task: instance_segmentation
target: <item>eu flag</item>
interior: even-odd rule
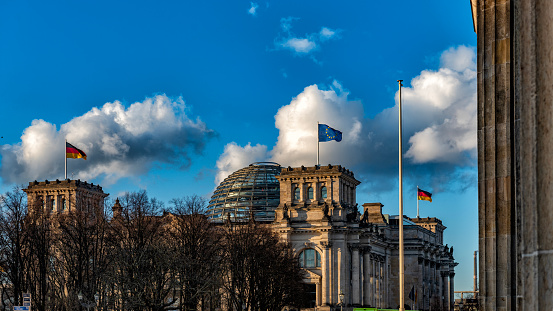
[[[319,142],[325,142],[334,140],[338,142],[342,141],[342,132],[338,130],[332,128],[325,124],[319,124],[318,127],[318,136]]]

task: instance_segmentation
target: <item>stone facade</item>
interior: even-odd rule
[[[340,302],[340,293],[344,294],[345,307],[357,306],[395,308],[399,305],[398,278],[399,235],[398,216],[382,215],[382,203],[363,203],[363,215],[359,214],[356,202],[356,188],[359,183],[352,172],[340,166],[311,167],[284,168],[277,178],[280,182],[281,196],[272,227],[284,240],[291,243],[307,273],[304,282],[314,285],[313,306],[320,310],[328,310],[338,307]],[[438,309],[453,310],[454,268],[457,264],[453,257],[453,248],[442,245],[445,227],[438,218],[404,218],[405,250],[405,298],[410,306],[413,302],[407,298],[412,287],[417,290],[417,301],[415,308],[421,310]],[[315,250],[320,262],[305,260],[308,250]]]
[[[478,156],[480,280],[480,305],[483,310],[553,310],[553,180],[551,156],[553,156],[553,55],[553,2],[534,0],[472,0],[473,16],[477,33],[478,99]]]
[[[29,210],[32,214],[38,208],[42,208],[49,213],[62,213],[69,212],[77,208],[87,208],[103,212],[104,200],[109,194],[104,193],[101,186],[78,180],[73,180],[68,179],[61,180],[38,182],[39,181],[30,182],[27,188],[23,190],[27,195]]]

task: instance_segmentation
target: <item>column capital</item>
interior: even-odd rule
[[[322,248],[327,249],[331,248],[332,246],[332,242],[328,241],[321,241],[320,244]]]

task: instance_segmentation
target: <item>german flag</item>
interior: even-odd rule
[[[418,200],[424,200],[432,202],[432,197],[431,199],[432,194],[426,191],[422,190],[418,188],[417,187],[418,193]]]
[[[66,158],[82,158],[86,161],[87,157],[85,153],[81,150],[70,144],[71,143],[66,142]]]

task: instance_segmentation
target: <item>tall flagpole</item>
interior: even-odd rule
[[[403,196],[402,173],[402,113],[401,92],[402,80],[397,80],[399,85],[399,284],[400,302],[399,311],[404,311],[404,300],[404,250],[403,225]]]
[[[64,152],[64,156],[65,168],[65,176],[64,180],[67,180],[67,157],[66,152],[68,151]],[[65,139],[64,149],[67,149],[67,140]]]
[[[319,145],[320,141],[319,134],[319,120],[317,123],[317,166],[321,165],[320,164],[319,159]]]
[[[419,188],[417,184],[417,199],[416,197],[417,201],[417,218],[419,218],[419,203],[418,194]]]

